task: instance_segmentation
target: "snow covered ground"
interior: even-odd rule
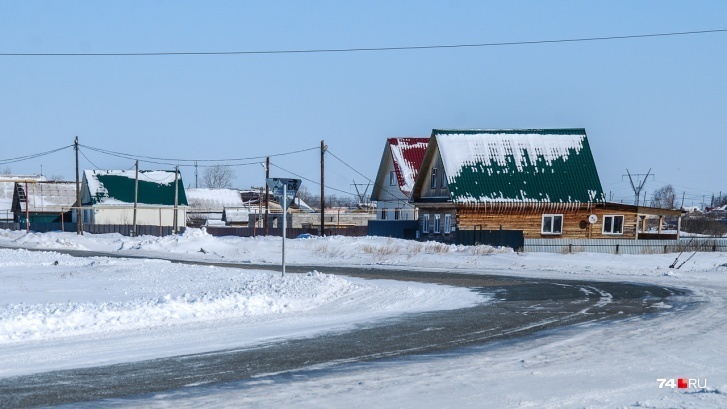
[[[461,247],[378,238],[331,237],[288,241],[285,246],[287,263],[316,266],[322,272],[329,265],[371,265],[462,272],[648,283],[688,289],[699,302],[696,308],[653,317],[571,327],[539,334],[535,337],[446,354],[359,364],[285,382],[253,381],[176,391],[135,399],[110,401],[118,406],[185,407],[492,407],[593,407],[718,408],[727,406],[727,253],[699,253],[677,271],[668,268],[677,255],[521,254],[485,247]],[[363,280],[317,273],[281,277],[269,272],[179,265],[161,261],[134,259],[74,258],[56,253],[0,250],[0,377],[56,369],[111,363],[264,342],[281,337],[305,336],[402,313],[460,307],[488,300],[466,290],[421,284]],[[128,238],[117,235],[76,235],[72,233],[27,234],[0,230],[0,245],[32,248],[89,250],[184,259],[252,263],[280,263],[280,238],[215,238],[195,229],[181,236]],[[660,388],[656,378],[697,380],[706,387]],[[199,339],[214,340],[201,345]]]

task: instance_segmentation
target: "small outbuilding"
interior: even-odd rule
[[[15,183],[15,191],[12,208],[14,216],[16,222],[24,223],[30,221],[31,226],[35,223],[70,223],[72,219],[71,213],[76,201],[76,186],[74,182],[51,181],[37,181],[32,183],[22,182]]]

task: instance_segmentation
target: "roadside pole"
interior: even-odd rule
[[[285,259],[285,245],[287,233],[287,209],[292,202],[301,184],[301,179],[277,178],[267,178],[266,183],[272,192],[274,197],[278,200],[282,207],[282,259],[281,263],[282,271],[282,277],[284,277],[286,268]]]
[[[283,210],[282,233],[282,277],[286,276],[285,275],[285,246],[286,236],[287,214],[287,209],[286,202],[285,198],[287,198],[287,184],[283,184],[283,198],[282,202]]]

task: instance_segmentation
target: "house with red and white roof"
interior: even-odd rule
[[[410,201],[410,196],[430,138],[404,137],[406,138],[388,138],[386,142],[372,193],[371,200],[377,202],[377,220],[418,220],[417,212],[415,207]]]

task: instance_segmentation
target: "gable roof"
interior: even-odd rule
[[[584,128],[572,129],[521,129],[433,130],[426,156],[430,164],[436,151],[440,154],[447,179],[450,198],[454,203],[516,202],[565,203],[585,203],[604,202],[605,198]],[[416,190],[421,191],[424,177],[417,179]]]
[[[190,206],[194,209],[206,210],[222,212],[225,207],[240,207],[244,204],[239,190],[231,189],[192,188],[185,190],[186,195]]]
[[[12,208],[16,182],[31,181],[44,181],[46,180],[45,176],[39,175],[20,175],[4,174],[0,176],[0,220],[13,220]]]
[[[29,212],[39,213],[43,212],[56,213],[65,212],[69,211],[76,202],[76,187],[75,182],[67,182],[43,181],[41,182],[27,183],[27,206]],[[26,212],[26,200],[18,200],[16,201],[18,208],[14,209],[22,212]],[[16,193],[22,193],[25,197],[26,191],[25,183],[18,183]]]
[[[128,205],[134,203],[135,187],[135,170],[84,170],[84,205],[94,205],[98,204],[111,205]],[[175,188],[174,184],[175,176],[175,171],[145,171],[139,170],[138,204],[151,205],[173,206]],[[178,191],[178,206],[188,206],[188,203],[180,173],[177,177]],[[90,204],[88,200],[87,193],[90,197]]]
[[[379,173],[384,172],[388,165],[385,161],[390,156],[392,160],[394,169],[396,176],[399,189],[406,197],[409,197],[413,188],[420,167],[423,162],[424,156],[429,142],[429,138],[403,137],[405,138],[388,138],[386,144],[383,157],[379,169]],[[372,200],[377,200],[383,187],[375,185],[372,191]],[[387,179],[387,175],[377,175],[378,184]]]

